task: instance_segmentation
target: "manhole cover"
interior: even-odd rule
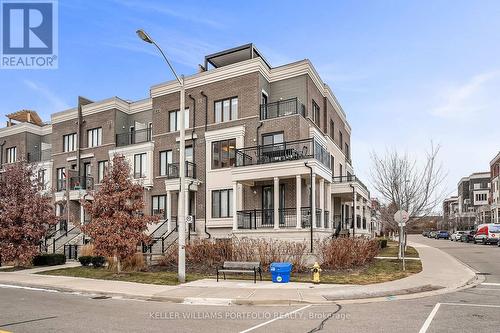
[[[97,297],[93,297],[90,299],[100,300],[112,298],[109,296],[95,296]]]
[[[491,275],[491,273],[484,272],[481,272],[477,273],[477,275]]]

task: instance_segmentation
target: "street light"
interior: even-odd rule
[[[184,283],[186,278],[185,267],[185,200],[184,196],[186,195],[185,190],[185,93],[184,78],[183,76],[179,77],[165,54],[156,42],[143,30],[139,28],[136,32],[139,38],[145,42],[155,45],[168,65],[180,85],[180,108],[179,112],[180,120],[180,126],[179,130],[180,134],[179,149],[180,154],[179,161],[179,174],[180,182],[177,219],[178,219],[178,231],[179,235],[178,240],[178,278],[179,282]]]

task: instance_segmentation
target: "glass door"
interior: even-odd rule
[[[273,186],[264,186],[262,189],[262,208],[263,210],[262,225],[272,225],[274,224],[273,220],[274,214],[274,201]]]

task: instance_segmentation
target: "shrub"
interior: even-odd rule
[[[92,256],[84,255],[86,256],[80,256],[78,259],[81,265],[84,266],[89,266],[91,264],[92,260]]]
[[[36,266],[44,266],[61,265],[65,263],[66,262],[66,258],[64,254],[54,253],[52,254],[44,254],[38,255],[33,258],[33,265]]]
[[[81,246],[81,250],[79,247],[79,254],[82,256],[93,256],[94,254],[94,246],[91,244],[88,244]]]
[[[387,239],[383,238],[379,238],[381,239],[378,239],[379,243],[379,248],[382,249],[387,247]]]
[[[98,268],[103,267],[106,261],[105,257],[101,256],[93,256],[91,260],[92,265],[94,268]]]
[[[137,253],[135,254],[129,258],[123,260],[122,263],[122,270],[125,271],[131,272],[132,271],[140,271],[144,270],[148,267],[147,266],[144,259],[144,255],[141,253]],[[107,262],[108,262],[107,268],[110,270],[116,270],[116,263],[113,258],[108,258]]]
[[[362,238],[337,238],[335,239],[326,239],[317,243],[318,255],[319,255],[322,268],[330,270],[345,269],[353,268],[365,265],[373,260],[378,253],[379,249],[379,244],[378,240],[370,240]]]

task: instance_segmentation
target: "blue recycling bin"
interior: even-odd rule
[[[292,263],[286,262],[279,262],[281,263],[275,262],[277,263],[271,263],[270,267],[270,271],[272,276],[272,282],[275,283],[287,283],[290,281],[290,277],[292,268]]]

